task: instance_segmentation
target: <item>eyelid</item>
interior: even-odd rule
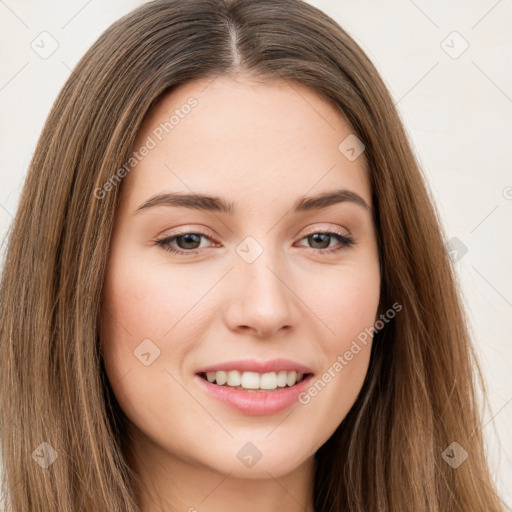
[[[202,228],[203,227],[197,228],[193,228],[189,226],[184,226],[186,227],[182,227],[176,228],[176,231],[173,231],[172,234],[166,235],[161,235],[166,237],[172,237],[179,236],[184,234],[193,233],[202,234],[207,237],[211,239],[212,237],[207,233],[206,229]]]
[[[314,225],[303,234],[301,239],[315,233],[322,232],[333,232],[342,236],[351,237],[351,233],[348,229],[344,228],[340,228],[339,226],[333,227],[319,227],[318,225]],[[296,235],[299,236],[300,232]],[[343,229],[344,231],[339,230]]]

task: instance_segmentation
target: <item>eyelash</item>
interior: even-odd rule
[[[190,234],[201,235],[211,241],[213,241],[208,235],[200,230],[195,231],[185,231],[172,236],[168,236],[155,240],[156,245],[160,246],[165,251],[176,254],[190,256],[197,254],[202,249],[186,250],[176,249],[171,246],[170,242],[177,238]],[[316,232],[312,232],[304,236],[301,241],[310,236],[317,234],[325,234],[335,238],[340,242],[339,246],[333,248],[317,250],[313,248],[309,248],[320,255],[329,255],[337,252],[354,245],[355,241],[352,237],[337,232],[329,231],[318,231]]]

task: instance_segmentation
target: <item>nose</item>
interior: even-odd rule
[[[281,330],[289,330],[295,327],[299,317],[298,300],[297,296],[293,291],[293,279],[282,263],[277,257],[273,257],[266,249],[254,262],[248,263],[236,255],[235,260],[235,267],[230,274],[229,295],[225,311],[225,320],[230,329],[241,332],[250,331],[260,337],[270,337],[275,335]]]

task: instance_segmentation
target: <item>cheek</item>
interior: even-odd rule
[[[198,285],[197,278],[192,271],[182,267],[173,269],[160,262],[153,262],[134,257],[128,258],[119,257],[114,253],[110,266],[111,270],[106,274],[104,289],[104,310],[118,336],[112,336],[116,339],[130,338],[132,344],[147,338],[162,340],[172,337],[172,331],[177,329],[181,330],[184,324],[180,321],[185,318],[204,292]]]
[[[156,357],[161,348],[155,344],[153,347],[150,342],[157,340],[159,323],[155,323],[159,313],[158,305],[166,302],[159,295],[159,290],[133,258],[119,258],[119,254],[113,251],[105,276],[101,317],[101,340],[103,356],[108,377],[114,392],[120,402],[129,401],[130,395],[128,391],[145,366],[142,361],[149,358],[142,355],[148,352],[154,363],[146,368],[154,368],[160,356]],[[138,347],[146,347],[145,351],[138,351]]]
[[[321,428],[324,436],[329,435],[347,414],[357,397],[367,374],[375,323],[380,295],[380,277],[377,260],[370,264],[358,266],[348,266],[337,269],[335,273],[315,281],[319,291],[312,298],[312,309],[322,321],[325,333],[318,342],[325,357],[323,367],[313,380],[300,401],[305,405],[315,410],[315,415],[326,419]]]
[[[172,371],[177,378],[181,377],[179,364],[196,345],[201,338],[197,330],[201,325],[197,317],[199,309],[193,307],[205,292],[195,283],[193,273],[183,268],[173,271],[160,263],[151,264],[135,257],[125,258],[113,251],[106,273],[103,291],[101,330],[101,343],[107,374],[113,390],[120,403],[129,410],[134,396],[161,396],[162,382],[172,381],[172,377],[164,370]]]
[[[339,353],[349,349],[352,339],[365,339],[365,333],[375,324],[380,295],[380,277],[377,264],[359,267],[346,267],[337,269],[335,273],[324,274],[324,278],[319,274],[315,280],[316,293],[310,295],[308,305],[324,325],[325,334],[321,338],[326,345],[324,349],[327,354]]]
[[[158,417],[159,413],[170,405],[164,401],[165,395],[162,391],[171,378],[164,370],[167,366],[165,359],[172,352],[163,347],[159,335],[160,331],[168,330],[171,326],[168,322],[163,326],[163,317],[158,310],[156,304],[165,304],[154,290],[150,281],[145,280],[143,273],[130,272],[125,264],[116,265],[116,272],[109,275],[105,281],[102,314],[101,341],[106,373],[114,394],[120,406],[131,422],[141,427],[147,418]],[[173,406],[180,407],[179,396]],[[157,319],[161,316],[161,324]]]

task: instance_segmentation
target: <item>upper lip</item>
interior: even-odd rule
[[[283,371],[295,371],[302,374],[313,373],[309,367],[288,359],[279,358],[267,361],[260,361],[252,359],[225,361],[221,363],[215,364],[199,369],[196,373],[203,373],[221,371],[225,371],[238,370],[243,372],[248,371],[259,373],[263,373]]]

